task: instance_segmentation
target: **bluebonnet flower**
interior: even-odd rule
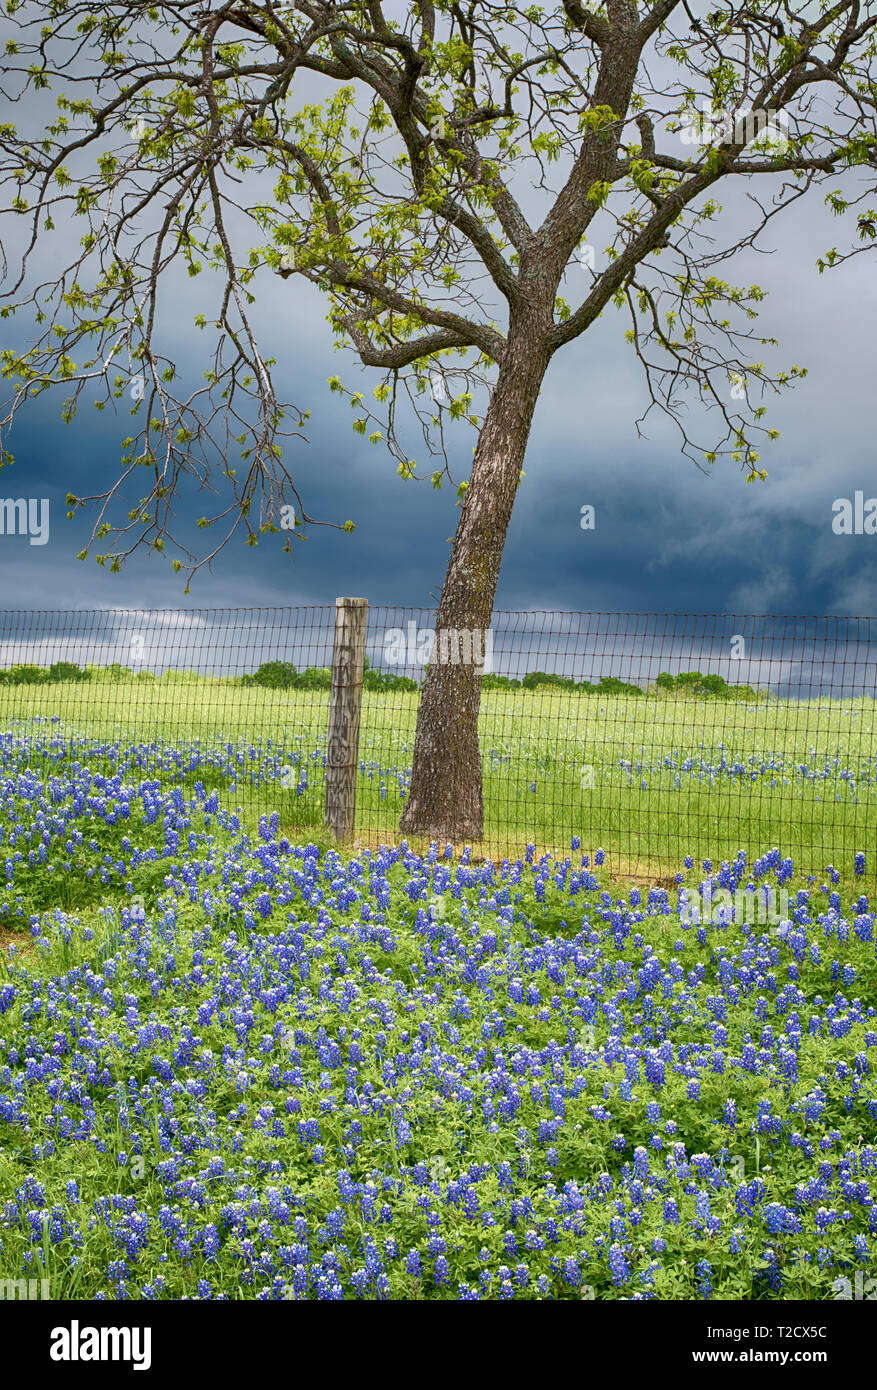
[[[97,1227],[112,1247],[88,1296],[164,1297],[151,1277],[157,1267],[169,1276],[203,1255],[212,1278],[185,1286],[205,1298],[238,1283],[249,1297],[372,1298],[388,1297],[394,1272],[421,1277],[421,1252],[428,1251],[427,1289],[450,1287],[449,1250],[460,1248],[470,1270],[481,1239],[483,1278],[458,1287],[458,1298],[569,1297],[569,1260],[609,1258],[612,1277],[638,1276],[634,1298],[649,1297],[656,1262],[639,1268],[626,1241],[663,1210],[676,1240],[716,1238],[722,1230],[709,1202],[724,1183],[738,1213],[728,1252],[740,1258],[760,1231],[775,1240],[817,1228],[823,1263],[869,1259],[877,1211],[860,1189],[877,1154],[845,1161],[840,1132],[861,1107],[877,1120],[868,1084],[874,1008],[851,994],[873,963],[873,918],[863,894],[846,913],[827,882],[824,908],[803,888],[781,936],[769,937],[733,918],[709,958],[685,960],[684,925],[663,888],[614,900],[594,875],[548,856],[481,864],[435,845],[424,855],[399,845],[353,856],[281,840],[273,816],[252,832],[224,808],[225,794],[190,793],[189,772],[233,774],[242,787],[263,754],[245,739],[207,764],[205,747],[169,761],[174,793],[124,749],[79,757],[70,803],[45,797],[35,771],[20,772],[0,738],[0,832],[8,879],[43,871],[27,827],[43,815],[50,863],[59,815],[57,868],[133,895],[142,870],[159,876],[147,911],[126,908],[109,950],[104,918],[82,931],[69,913],[36,914],[42,966],[39,978],[19,956],[0,990],[0,1122],[26,1135],[24,1153],[37,1166],[74,1141],[123,1175],[159,1142],[145,1209],[121,1193],[95,1208],[64,1175],[0,1198],[3,1242],[86,1244]],[[679,1099],[696,1102],[701,1123],[790,1141],[802,1178],[736,1185],[726,1149],[716,1164],[675,1144],[697,1115]],[[616,1168],[568,1182],[567,1150],[582,1104]],[[730,891],[791,881],[792,864],[772,851],[747,868],[745,855],[722,864],[715,881]],[[316,1203],[293,1189],[290,1155],[323,1164]],[[8,809],[7,781],[25,776],[41,801],[22,823]],[[413,960],[397,970],[399,901],[412,924]],[[494,1152],[465,1149],[468,1120],[482,1118]],[[536,896],[572,930],[549,932],[527,907]],[[589,1220],[606,1205],[613,1234],[589,1240]],[[309,753],[270,750],[271,773]],[[595,1049],[617,1078],[593,1087]],[[672,955],[648,929],[668,917]],[[440,894],[452,909],[439,920],[422,906]],[[363,759],[378,788],[391,781],[387,768]],[[112,796],[114,758],[133,758]],[[435,1174],[429,1157],[440,1142],[449,1170]],[[599,1023],[600,1042],[582,1046],[581,1027]],[[462,1115],[457,1132],[434,1136],[450,1113]],[[654,1256],[665,1252],[664,1237],[642,1237]],[[716,1282],[709,1265],[697,1275],[702,1293]],[[849,1040],[841,1055],[822,1054],[830,1040]],[[19,920],[26,929],[33,904],[21,898]],[[121,1082],[111,1057],[132,1059]],[[656,1092],[680,1120],[663,1120]],[[743,1070],[758,1091],[736,1088]]]
[[[622,1248],[617,1242],[610,1247],[609,1258],[609,1263],[613,1284],[617,1286],[626,1282],[630,1277],[630,1270]]]
[[[695,1271],[698,1281],[698,1287],[701,1298],[706,1300],[711,1296],[713,1289],[712,1281],[713,1273],[709,1263],[703,1258],[695,1267]]]

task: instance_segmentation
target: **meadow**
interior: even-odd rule
[[[505,851],[397,843],[331,848],[320,828],[325,696],[243,691],[198,679],[34,689],[0,691],[0,1275],[5,1297],[31,1287],[54,1299],[459,1300],[827,1300],[871,1296],[877,1221],[877,1026],[873,883],[871,706],[859,701],[811,708],[648,701],[491,691],[483,716],[486,783],[508,815]],[[368,697],[360,753],[363,826],[392,825],[404,790],[414,724],[413,699]],[[717,837],[715,825],[691,817],[694,797],[732,843],[723,809],[738,803],[744,828],[763,843],[703,858],[683,826]],[[623,833],[640,824],[667,872],[660,886],[633,883]],[[512,815],[532,782],[544,792],[530,838]],[[831,861],[808,841],[829,809],[838,837]],[[582,824],[559,850],[544,849],[574,805]],[[606,781],[583,793],[579,768],[596,759]],[[782,914],[755,910],[773,892],[784,893]],[[699,913],[706,887],[719,905]],[[805,848],[792,854],[785,825]]]
[[[773,845],[801,860],[841,858],[845,849],[873,843],[877,829],[876,703],[870,698],[802,701],[763,698],[755,703],[670,696],[604,696],[542,687],[534,691],[484,691],[480,722],[486,826],[480,854],[521,853],[527,843],[558,854],[576,833],[587,847],[604,849],[610,870],[626,876],[658,878],[676,873],[681,851],[722,860],[743,847],[752,856]],[[138,749],[137,767],[190,779],[198,776],[229,794],[252,826],[263,813],[278,810],[283,830],[298,836],[322,828],[328,693],[323,690],[272,690],[194,676],[0,688],[0,728],[15,732],[33,766],[51,767],[53,738],[83,740],[112,769],[120,750]],[[363,844],[394,840],[409,782],[418,696],[401,691],[364,692],[356,830]]]

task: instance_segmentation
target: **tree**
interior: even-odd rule
[[[254,683],[267,687],[277,689],[288,689],[294,684],[297,673],[296,669],[292,664],[278,660],[262,663],[253,676]]]
[[[50,681],[62,681],[69,680],[80,681],[89,679],[88,674],[75,663],[64,661],[59,661],[54,663],[49,667],[45,678]]]
[[[627,337],[645,369],[650,404],[677,421],[684,453],[701,467],[728,453],[757,479],[764,406],[749,398],[791,384],[803,370],[771,372],[753,353],[767,342],[752,328],[761,287],[734,287],[715,272],[736,250],[753,245],[778,213],[830,178],[826,202],[839,214],[851,210],[861,243],[825,253],[819,271],[868,249],[877,227],[859,171],[875,168],[875,16],[858,0],[747,0],[695,15],[689,0],[581,0],[524,8],[481,0],[409,0],[386,13],[381,0],[298,0],[291,6],[228,0],[212,8],[187,0],[151,4],[6,1],[20,35],[9,42],[4,92],[33,132],[2,126],[0,171],[27,236],[6,306],[28,304],[45,331],[29,350],[4,354],[4,370],[18,386],[6,423],[26,401],[59,381],[71,387],[64,414],[71,419],[86,385],[100,383],[108,400],[122,398],[126,379],[108,377],[115,356],[127,351],[139,434],[125,441],[122,473],[107,492],[69,502],[98,507],[93,543],[112,533],[111,569],[141,544],[161,551],[172,537],[171,506],[186,478],[209,487],[218,467],[229,500],[204,526],[225,524],[225,536],[199,560],[181,546],[191,576],[243,524],[252,543],[291,513],[310,523],[279,441],[303,429],[308,412],[281,403],[248,311],[268,278],[299,276],[324,290],[337,340],[384,374],[374,396],[388,407],[385,438],[405,477],[417,473],[398,436],[406,399],[415,406],[427,451],[445,459],[432,482],[450,475],[443,437],[448,419],[470,419],[479,434],[438,611],[439,631],[489,628],[505,539],[540,387],[554,354],[587,331],[610,303],[629,315]],[[431,662],[420,704],[404,830],[457,839],[481,835],[483,810],[477,728],[480,682],[476,665]],[[159,347],[160,301],[178,265],[217,277],[217,308],[195,322],[215,325],[216,345],[202,388],[174,393],[179,371]],[[731,246],[712,247],[718,191],[737,183],[751,193],[755,226]],[[67,215],[82,219],[86,236],[68,269],[38,284],[37,254]],[[689,390],[719,416],[718,438],[707,447],[688,436],[681,411]],[[149,486],[120,526],[108,520],[123,488],[142,465]],[[350,396],[360,433],[377,417],[335,377],[332,387]],[[258,228],[258,245],[237,251],[247,219]],[[241,478],[226,455],[236,442],[246,467]],[[57,108],[40,129],[40,103],[51,97]],[[559,292],[572,268],[574,308]],[[487,393],[483,419],[473,410],[476,390]],[[433,409],[419,405],[433,375]]]

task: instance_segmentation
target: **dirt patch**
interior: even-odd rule
[[[591,871],[597,868],[602,887],[608,886],[609,882],[634,886],[657,886],[670,890],[676,887],[675,866],[665,861],[628,858],[608,848],[605,852],[605,862],[601,869],[593,864],[593,849],[591,853]],[[455,861],[467,844],[470,850],[470,865],[483,865],[488,859],[496,865],[503,859],[525,858],[527,842],[511,836],[507,840],[488,833],[478,842],[461,842],[453,845]],[[376,851],[382,847],[398,849],[401,837],[394,831],[359,830],[351,841],[335,843],[329,838],[325,846],[332,845],[343,855],[353,857],[365,849]],[[543,842],[537,844],[535,856],[536,863],[546,851],[559,862],[572,853],[569,848]],[[409,851],[424,856],[429,852],[430,839],[409,834],[406,838]],[[306,831],[286,826],[283,833],[293,839],[305,835]],[[444,842],[440,842],[440,852],[443,857]],[[313,833],[310,837],[319,845],[319,841]]]
[[[0,957],[5,957],[7,951],[10,946],[15,946],[20,954],[35,950],[35,939],[28,933],[13,930],[0,926]]]

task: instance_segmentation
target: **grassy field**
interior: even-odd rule
[[[547,689],[484,693],[480,721],[486,816],[482,853],[521,851],[528,843],[557,852],[576,833],[588,849],[604,848],[611,871],[630,876],[658,876],[675,872],[683,853],[721,861],[743,847],[752,855],[774,845],[797,859],[829,861],[873,844],[877,820],[874,700],[744,702],[656,696],[602,696]],[[318,832],[323,820],[323,766],[328,708],[327,691],[245,689],[220,680],[193,677],[0,688],[0,728],[24,740],[35,768],[58,758],[64,740],[74,739],[83,757],[112,766],[119,750],[140,747],[139,766],[232,793],[249,823],[276,808],[285,831]],[[356,831],[364,845],[395,839],[410,772],[418,696],[398,692],[364,695]]]

